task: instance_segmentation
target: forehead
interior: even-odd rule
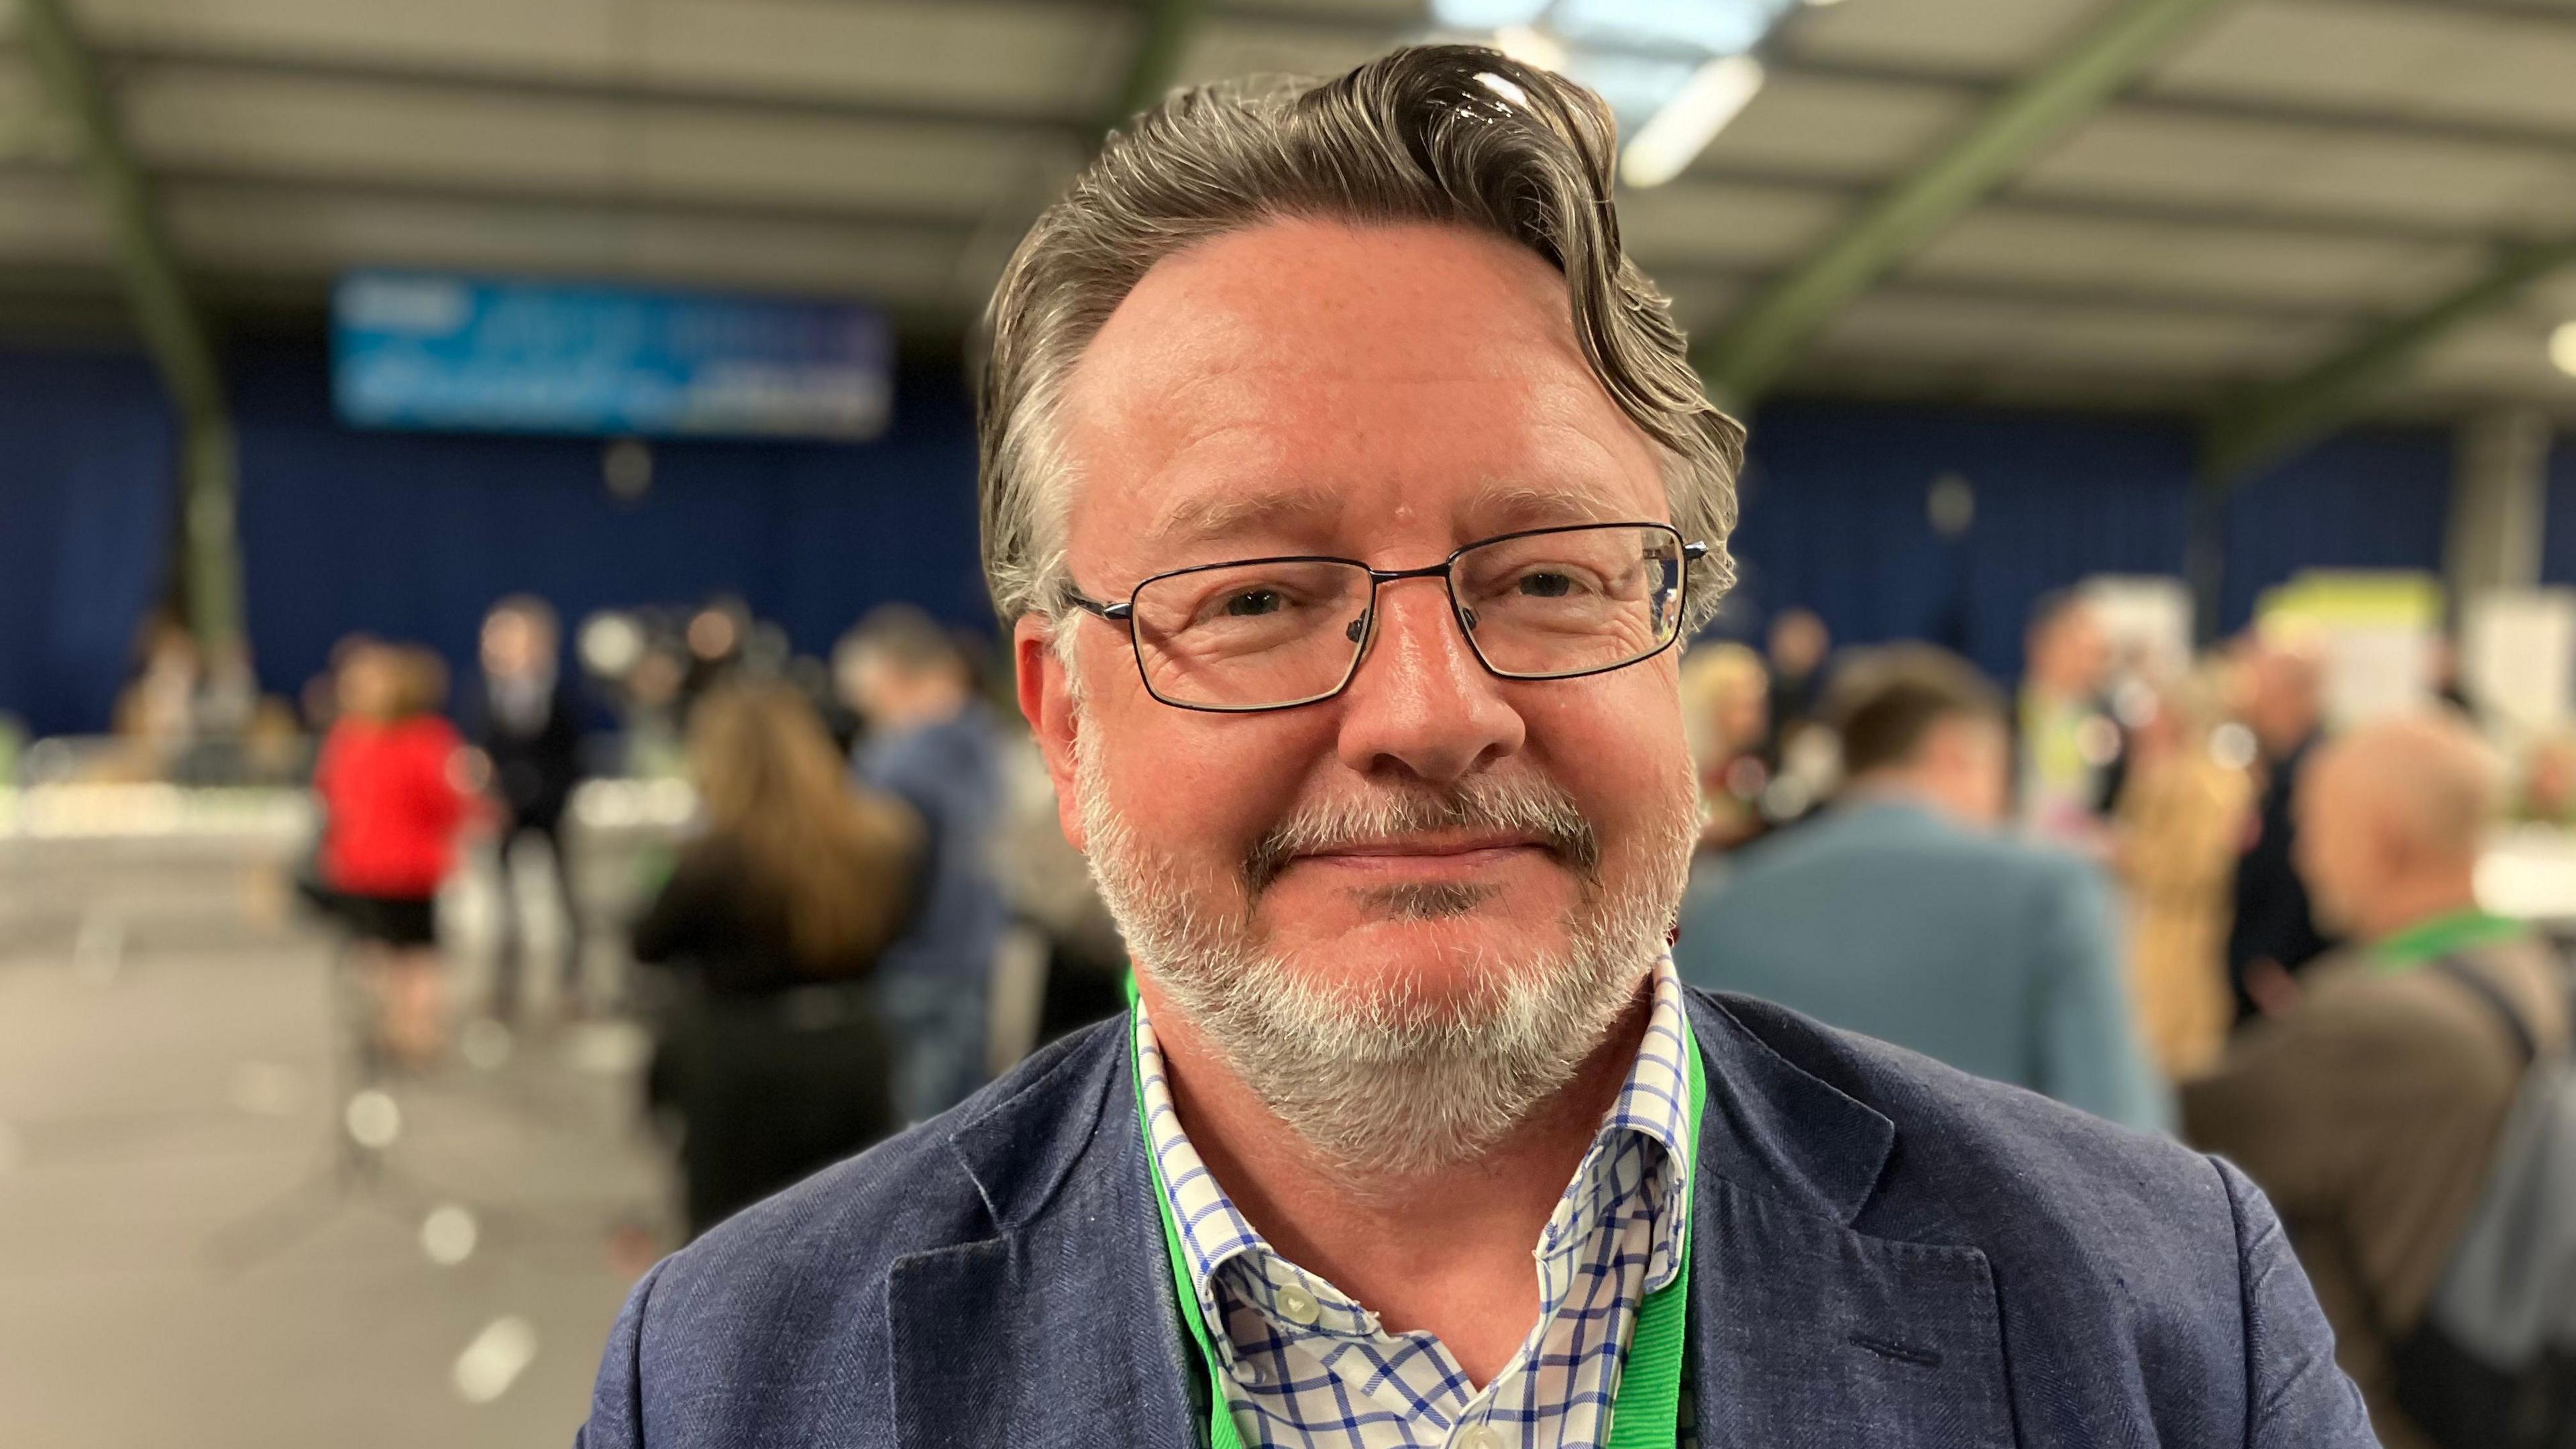
[[[1073,371],[1066,394],[1065,440],[1085,481],[1074,508],[1076,545],[1090,532],[1123,547],[1267,526],[1292,513],[1307,531],[1380,525],[1393,516],[1559,513],[1575,517],[1665,517],[1658,449],[1603,390],[1575,340],[1564,279],[1542,259],[1503,240],[1453,226],[1280,221],[1218,238],[1157,264],[1119,306]]]

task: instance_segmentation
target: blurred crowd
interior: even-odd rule
[[[849,630],[828,661],[799,657],[737,601],[592,617],[571,641],[544,600],[518,595],[496,603],[481,627],[477,668],[451,701],[446,669],[428,648],[353,635],[300,702],[318,743],[311,775],[320,821],[302,892],[350,941],[347,966],[369,1006],[361,1058],[373,1073],[435,1072],[456,1034],[633,1013],[653,1031],[646,1108],[674,1147],[687,1233],[962,1099],[1039,1040],[1116,1009],[1121,960],[1114,931],[1057,828],[1042,764],[987,699],[981,644],[905,604],[880,607]],[[585,778],[686,782],[690,816],[604,909],[582,891],[581,834],[570,817]],[[488,996],[451,1001],[449,955],[438,950],[441,893],[474,864],[496,875]],[[533,932],[517,881],[543,879],[552,929]],[[547,954],[556,969],[542,992],[531,966]],[[601,934],[624,939],[625,952],[592,951]]]
[[[2535,1358],[2571,1311],[2558,1288],[2576,1254],[2576,1098],[2548,1068],[2568,1045],[2571,979],[2567,958],[2536,924],[2490,912],[2476,886],[2481,856],[2503,820],[2568,822],[2568,743],[2543,739],[2508,761],[2446,672],[2421,681],[2421,707],[2332,728],[2327,657],[2299,634],[2257,634],[2160,673],[2118,648],[2085,596],[2046,598],[2031,618],[2019,694],[2009,696],[1961,658],[1922,644],[1828,653],[1813,617],[1790,613],[1772,627],[1768,658],[1735,643],[1701,647],[1684,664],[1703,791],[1703,851],[1674,951],[1686,981],[1756,995],[2147,1131],[2169,1132],[2242,1165],[2280,1209],[2385,1444],[2516,1443],[2515,1421],[2560,1422],[2488,1366],[2517,1331]]]

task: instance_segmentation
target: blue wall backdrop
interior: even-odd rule
[[[130,664],[137,625],[161,594],[173,511],[173,425],[149,366],[138,356],[67,354],[37,356],[0,354],[0,711],[16,715],[37,733],[104,729]]]
[[[253,647],[264,686],[288,694],[324,665],[331,642],[353,629],[428,642],[465,667],[482,610],[502,593],[529,589],[575,619],[594,609],[738,595],[816,652],[877,601],[908,598],[955,622],[988,623],[976,557],[971,411],[954,368],[905,371],[890,433],[870,444],[660,443],[650,493],[626,505],[604,489],[597,440],[376,433],[343,428],[330,413],[324,351],[305,344],[243,352],[232,363],[242,450],[241,525]],[[2180,573],[2189,531],[2192,435],[2184,420],[1784,400],[1757,418],[1736,542],[1744,579],[1719,628],[1749,634],[1790,603],[1814,606],[1844,643],[1922,636],[1955,646],[2001,677],[2018,674],[2023,620],[2038,594],[2100,572]],[[140,621],[167,577],[173,433],[149,367],[134,356],[0,356],[0,706],[43,732],[104,729]],[[2224,629],[2241,627],[2260,591],[2307,567],[2439,567],[2451,457],[2439,430],[2362,430],[2332,439],[2248,482],[2226,506]],[[2547,576],[2576,584],[2576,444],[2554,456]],[[1974,524],[1957,538],[1934,531],[1925,505],[1934,481],[1955,473],[1974,494]]]
[[[2189,541],[2194,439],[2188,423],[2047,413],[1971,412],[1814,402],[1775,404],[1757,418],[1750,446],[1739,537],[1743,582],[1719,628],[1749,636],[1777,609],[1799,603],[1815,609],[1843,643],[1924,637],[1957,649],[2002,678],[2019,674],[2024,621],[2039,595],[2098,573],[2182,574]],[[2450,443],[2440,430],[2372,430],[2337,436],[2245,481],[2226,502],[2221,631],[2243,628],[2260,593],[2306,568],[2439,568],[2449,489]],[[1947,474],[1966,482],[1975,502],[1973,525],[1953,539],[1933,529],[1926,504],[1933,485]],[[2576,518],[2576,482],[2569,483],[2559,512]]]
[[[2101,572],[2179,574],[2188,538],[2193,435],[2179,423],[2098,419],[2055,414],[1981,413],[1819,403],[1783,403],[1766,408],[1754,422],[1737,541],[1742,580],[1725,622],[1730,631],[1757,631],[1777,609],[1802,604],[1819,612],[1839,643],[1922,637],[1958,650],[1999,676],[2018,674],[2024,618],[2039,594]],[[1932,527],[1926,503],[1935,481],[1956,474],[1974,497],[1973,521],[1964,533],[1946,538]]]
[[[955,622],[989,621],[977,558],[972,415],[955,374],[900,378],[892,429],[871,444],[656,442],[652,483],[643,499],[622,504],[604,487],[599,440],[388,433],[343,428],[330,413],[323,356],[317,349],[245,357],[235,375],[242,454],[242,532],[252,639],[264,685],[291,690],[324,666],[332,642],[352,629],[432,644],[460,668],[470,663],[481,612],[503,594],[524,590],[544,596],[570,621],[598,608],[698,602],[720,592],[741,595],[757,615],[784,625],[801,651],[820,652],[873,604],[905,598]]]
[[[2332,438],[2290,458],[2240,487],[2228,502],[2222,628],[2236,629],[2249,617],[2258,594],[2305,567],[2441,569],[2453,452],[2447,433],[2430,429],[2354,431]]]

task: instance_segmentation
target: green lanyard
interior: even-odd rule
[[[1671,1283],[1647,1296],[1638,1314],[1613,1405],[1606,1449],[1669,1449],[1677,1443],[1691,1254],[1689,1203],[1683,1202],[1679,1267]],[[1142,1076],[1131,1023],[1129,1037],[1139,1120],[1180,1308],[1212,1387],[1208,1449],[1242,1449],[1242,1441],[1231,1415],[1228,1386],[1196,1293],[1145,1112]],[[1684,1026],[1685,1062],[1690,1094],[1690,1148],[1696,1151],[1706,1092],[1703,1067],[1696,1042]],[[1131,975],[1128,995],[1135,997]]]
[[[2372,945],[2368,956],[2375,970],[2383,974],[2399,972],[2466,950],[2522,936],[2528,929],[2524,922],[2475,909],[2466,909],[2431,918],[2386,937]]]

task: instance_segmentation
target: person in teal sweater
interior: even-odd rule
[[[2171,1127],[2171,1097],[2144,1057],[2121,972],[2115,914],[2102,872],[2081,857],[2000,835],[2010,763],[2002,696],[1965,661],[1928,647],[1904,646],[1857,667],[1839,702],[1847,784],[1827,814],[1743,852],[1737,869],[1698,888],[1682,910],[1675,962],[1687,983],[1764,998],[1833,1025],[1895,1043],[1972,1074],[2023,1086],[2117,1123],[2152,1132]]]

